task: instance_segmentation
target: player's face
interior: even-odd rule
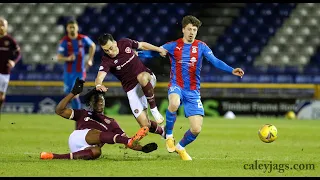
[[[77,35],[75,34],[78,33],[78,25],[76,24],[68,24],[67,27],[67,31],[69,35],[73,36]]]
[[[7,33],[8,25],[7,21],[3,19],[0,19],[0,35],[2,36],[6,34]]]
[[[101,96],[99,96],[98,102],[97,100],[93,106],[93,110],[98,113],[102,113],[104,109],[105,105],[105,101],[103,97]]]
[[[112,58],[116,57],[117,56],[119,52],[119,48],[117,46],[117,42],[115,41],[110,41],[110,40],[103,46],[101,46],[101,47],[107,55],[111,57]]]
[[[185,38],[188,42],[192,43],[194,40],[197,34],[198,29],[197,27],[192,25],[193,24],[189,24],[182,29],[184,40]]]

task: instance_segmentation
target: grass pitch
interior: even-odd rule
[[[40,151],[49,151],[57,153],[68,153],[68,138],[74,127],[74,122],[55,115],[18,115],[2,114],[0,122],[0,176],[21,177],[31,176],[78,177],[89,176],[146,177],[154,177],[209,176],[213,177],[222,176],[320,176],[320,168],[319,164],[320,154],[319,134],[320,120],[293,120],[265,118],[249,118],[242,117],[232,120],[217,118],[205,117],[202,131],[196,140],[186,148],[193,161],[182,161],[177,153],[168,153],[165,148],[165,141],[157,135],[151,133],[142,140],[143,144],[150,142],[156,142],[159,146],[158,150],[148,154],[133,151],[129,149],[124,149],[122,144],[106,145],[102,148],[102,156],[96,160],[39,160]],[[272,143],[264,143],[258,138],[257,131],[265,123],[274,124],[278,130],[278,139]],[[139,127],[133,117],[134,116],[113,116],[128,135],[133,135]],[[176,141],[180,140],[185,132],[190,127],[187,119],[179,116],[173,130]]]

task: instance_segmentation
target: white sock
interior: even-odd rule
[[[185,148],[183,147],[178,143],[176,146],[177,149],[179,150],[183,150]]]
[[[166,139],[170,138],[169,137],[173,138],[173,134],[166,134]]]
[[[151,111],[158,111],[157,106],[152,109],[149,110]]]

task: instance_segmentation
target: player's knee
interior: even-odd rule
[[[202,127],[197,125],[198,126],[191,127],[190,131],[191,131],[192,134],[197,135],[201,132]]]
[[[144,72],[143,72],[141,73],[137,76],[137,78],[138,82],[143,85],[148,83],[149,78],[148,73]]]
[[[177,99],[176,101],[171,101],[169,104],[169,105],[168,109],[172,112],[176,112],[178,109],[180,105],[180,103]]]
[[[92,159],[96,159],[100,157],[101,153],[101,148],[99,147],[93,147],[95,148],[91,148],[92,154],[93,152],[93,156]]]

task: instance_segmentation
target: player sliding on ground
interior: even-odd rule
[[[139,141],[149,133],[149,127],[141,127],[137,133],[131,138],[127,137],[125,133],[119,126],[115,119],[105,116],[103,113],[105,105],[104,92],[101,92],[94,89],[88,92],[84,97],[84,101],[91,109],[90,111],[83,109],[76,109],[66,108],[66,107],[74,97],[82,92],[84,81],[77,78],[74,86],[71,92],[60,101],[56,108],[56,114],[57,114],[66,119],[71,119],[76,121],[76,130],[73,131],[69,137],[69,146],[71,153],[63,154],[59,154],[48,152],[43,152],[39,155],[41,159],[84,159],[86,160],[98,158],[101,154],[101,147],[105,144],[111,144],[120,143],[133,150],[140,151],[147,153],[151,152],[157,149],[157,143],[150,143],[144,146],[139,145]]]

